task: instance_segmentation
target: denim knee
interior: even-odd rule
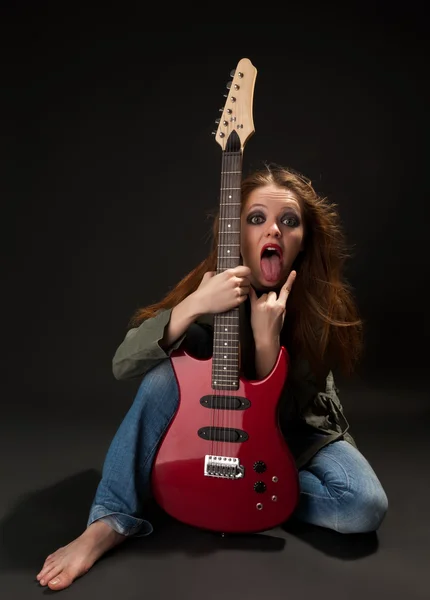
[[[150,389],[157,390],[158,394],[167,393],[172,391],[177,392],[177,385],[175,376],[172,365],[170,360],[167,359],[162,361],[150,369],[143,377],[140,383],[136,396],[136,398],[142,397],[143,394]]]
[[[366,533],[376,531],[382,523],[386,515],[388,508],[388,498],[382,486],[373,486],[372,488],[368,488],[361,491],[356,491],[348,505],[338,516],[336,530],[340,533],[350,534],[351,533]]]

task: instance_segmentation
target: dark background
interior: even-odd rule
[[[132,401],[138,382],[115,381],[110,361],[125,335],[129,318],[136,308],[158,300],[207,254],[209,247],[210,213],[217,208],[222,150],[211,135],[231,70],[243,56],[250,59],[258,70],[254,99],[255,134],[245,146],[244,172],[268,160],[295,168],[311,178],[317,190],[338,205],[353,255],[346,270],[366,325],[366,352],[357,373],[349,382],[336,379],[354,438],[375,470],[389,498],[389,512],[378,535],[345,535],[311,526],[297,530],[278,528],[263,535],[223,538],[166,520],[149,538],[131,541],[102,559],[66,593],[76,598],[164,598],[169,597],[206,598],[330,598],[340,589],[352,600],[379,598],[428,600],[428,550],[430,542],[428,459],[429,445],[428,341],[429,333],[427,278],[429,270],[428,161],[428,20],[414,3],[335,6],[305,4],[196,6],[188,16],[184,5],[17,2],[0,8],[0,196],[2,203],[2,361],[0,439],[0,586],[9,600],[29,599],[46,593],[34,579],[49,554],[79,536],[84,529],[110,441]],[[169,28],[167,20],[187,22],[204,10],[219,15],[220,23]],[[257,24],[241,23],[244,13],[257,19]],[[261,23],[267,12],[277,24]]]
[[[2,143],[1,152],[3,221],[5,248],[3,345],[6,357],[4,410],[48,412],[100,413],[125,398],[127,404],[135,384],[114,381],[110,360],[126,332],[127,321],[136,308],[159,299],[206,255],[209,248],[210,212],[217,208],[221,151],[212,134],[230,72],[242,57],[248,57],[257,69],[254,104],[255,133],[244,149],[244,173],[268,160],[291,166],[311,178],[317,190],[338,205],[353,255],[346,274],[354,288],[366,328],[366,352],[356,377],[369,386],[411,390],[411,399],[423,394],[428,358],[429,320],[426,287],[429,268],[428,235],[428,88],[427,30],[419,9],[350,8],[349,12],[295,8],[276,24],[233,24],[193,25],[175,30],[148,30],[138,11],[90,7],[61,16],[51,5],[2,8]]]

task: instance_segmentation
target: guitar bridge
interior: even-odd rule
[[[243,465],[240,465],[238,458],[219,456],[206,455],[205,458],[204,471],[204,475],[214,477],[230,479],[236,479],[244,477],[244,469]]]

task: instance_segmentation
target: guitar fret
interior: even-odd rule
[[[223,335],[239,335],[239,333],[234,331],[229,332],[227,331],[221,331],[215,327],[215,332],[222,336]],[[225,326],[223,325],[218,325],[218,328],[221,327]]]
[[[232,360],[236,358],[237,358],[237,354],[235,351],[231,352],[226,351],[228,350],[220,351],[222,350],[218,350],[213,352],[216,353],[219,357],[223,357],[230,354],[231,355],[230,358],[225,359],[227,360]],[[215,347],[219,347],[218,348],[220,347],[216,345]]]
[[[228,347],[228,344],[225,344],[225,346],[221,344],[214,344],[214,348],[219,348]],[[232,340],[233,344],[235,341],[237,346],[239,341],[240,340]],[[233,346],[233,345],[234,344],[230,345]]]
[[[216,358],[216,363],[219,365],[227,366],[235,363],[239,360],[237,354],[236,356],[234,355],[229,358],[225,359],[222,355],[218,354]]]

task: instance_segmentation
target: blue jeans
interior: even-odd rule
[[[107,523],[115,530],[123,535],[139,537],[150,534],[154,528],[150,522],[142,518],[143,503],[151,495],[150,480],[152,466],[159,443],[177,409],[179,397],[179,392],[171,361],[166,358],[143,377],[132,405],[118,429],[107,452],[100,481],[91,507],[87,525],[100,519]],[[368,462],[359,451],[346,441],[339,440],[321,449],[305,467],[299,471],[300,493],[299,503],[293,515],[297,519],[344,533],[356,533],[376,530],[382,522],[388,507],[387,497],[376,475]]]

